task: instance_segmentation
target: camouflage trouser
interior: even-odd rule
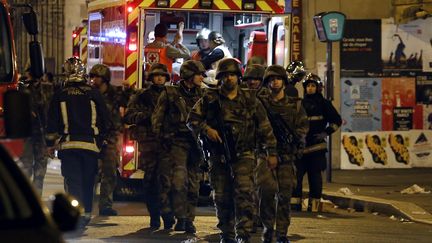
[[[280,160],[277,168],[275,171],[271,171],[267,166],[267,162],[265,158],[260,158],[258,161],[258,165],[256,170],[256,174],[260,203],[259,207],[260,211],[260,215],[264,228],[264,232],[272,232],[274,224],[276,223],[276,236],[286,236],[290,222],[290,201],[293,188],[295,185],[295,171],[293,163],[288,160]],[[275,196],[277,196],[277,200],[275,200]]]
[[[254,222],[258,223],[260,222],[259,217],[259,203],[258,188],[256,174],[256,172],[254,172],[254,186],[252,196],[254,205],[253,212],[254,218]],[[256,171],[258,163],[257,159],[256,161],[255,159],[255,164],[254,171]]]
[[[197,146],[191,146],[191,149],[189,149],[189,152],[187,164],[188,179],[187,200],[187,217],[190,221],[194,221],[196,213],[196,208],[198,201],[200,185],[200,181],[202,180],[202,173],[200,168],[198,167],[201,162],[202,157],[200,152]]]
[[[140,168],[144,171],[143,186],[145,200],[150,216],[155,219],[159,219],[160,215],[160,197],[158,181],[158,165],[161,155],[161,149],[158,143],[154,141],[148,141],[139,143],[140,147]]]
[[[101,179],[100,192],[99,205],[99,209],[112,208],[113,202],[113,193],[116,185],[117,177],[116,173],[120,158],[119,151],[117,143],[117,139],[110,139],[107,145],[102,149],[101,154],[101,158],[99,163],[100,165]]]
[[[187,210],[186,206],[187,196],[187,162],[189,146],[188,142],[175,141],[168,149],[164,149],[158,170],[158,178],[160,189],[161,214],[165,215],[173,212],[177,219],[187,219]]]
[[[221,162],[220,158],[212,156],[210,160],[210,182],[214,191],[213,197],[215,204],[218,221],[217,227],[221,230],[221,237],[233,239],[235,235],[248,238],[253,224],[253,208],[252,193],[254,186],[253,177],[254,163],[255,157],[252,152],[242,155],[235,163],[228,165]]]
[[[40,195],[42,194],[44,177],[45,177],[47,169],[47,165],[48,161],[46,150],[46,145],[44,140],[42,136],[34,136],[25,140],[23,153],[20,159],[23,165],[23,171],[30,179],[33,175],[33,184],[38,191]]]

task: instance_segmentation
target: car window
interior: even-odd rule
[[[3,161],[0,158],[0,228],[5,227],[9,224],[7,223],[11,223],[28,219],[32,218],[32,208],[22,191],[15,180],[9,172]]]

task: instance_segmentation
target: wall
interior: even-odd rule
[[[339,11],[344,13],[348,19],[375,19],[388,18],[392,16],[392,9],[391,0],[334,0],[303,0],[303,49],[304,61],[307,69],[313,72],[317,72],[317,62],[326,62],[326,43],[321,43],[316,37],[314,25],[312,19],[315,14],[327,11]],[[335,92],[335,99],[333,103],[338,110],[340,110],[340,78],[339,43],[333,43],[333,61],[336,65],[334,70]],[[333,158],[332,162],[333,168],[340,168],[340,130],[333,136],[332,153]]]
[[[64,51],[63,49],[65,59],[72,56],[72,33],[76,26],[80,26],[83,19],[87,19],[87,9],[86,0],[64,0],[65,4],[64,9],[65,9],[64,16],[64,34],[65,38],[64,43]]]

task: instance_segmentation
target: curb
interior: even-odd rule
[[[432,214],[431,214],[422,208],[413,203],[382,199],[374,197],[362,196],[355,195],[349,196],[334,192],[323,192],[323,198],[331,201],[336,205],[341,208],[352,208],[358,211],[371,213],[373,212],[377,212],[385,215],[392,216],[392,215],[397,217],[410,220],[410,221],[432,225]]]

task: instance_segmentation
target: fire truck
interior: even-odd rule
[[[72,36],[72,55],[82,60],[84,64],[87,64],[87,56],[88,58],[87,49],[88,42],[87,35],[87,20],[83,20],[81,26],[77,26],[73,31]]]
[[[144,68],[146,63],[152,60],[146,60],[144,53],[144,48],[148,43],[149,34],[159,22],[168,25],[168,39],[172,40],[176,34],[180,22],[184,22],[183,42],[191,51],[197,50],[196,35],[199,30],[205,28],[222,33],[227,45],[233,56],[245,64],[250,56],[259,55],[264,57],[269,65],[274,64],[287,65],[290,60],[290,39],[291,15],[285,13],[284,1],[268,0],[138,0],[97,0],[89,3],[88,8],[88,69],[99,62],[110,66],[113,85],[119,85],[126,81],[132,86],[141,89],[144,85]],[[121,154],[121,164],[119,172],[121,178],[120,187],[126,185],[126,181],[142,178],[143,172],[139,170],[139,155],[136,142],[129,140],[126,136],[123,142],[123,148]],[[176,60],[173,65],[181,66],[181,60]],[[125,190],[116,190],[115,194]]]
[[[15,45],[13,37],[12,26],[10,15],[9,6],[5,0],[1,0],[0,3],[0,92],[0,142],[8,151],[15,160],[21,155],[23,147],[23,140],[17,138],[22,138],[31,134],[31,125],[28,121],[30,120],[30,110],[28,97],[17,91],[18,85],[18,72],[15,49]],[[23,21],[28,33],[34,36],[34,40],[30,42],[29,49],[31,65],[31,72],[36,77],[41,77],[44,69],[44,65],[41,44],[36,40],[37,28],[37,22],[36,15],[30,5],[21,4],[13,6],[28,9],[23,15]]]

